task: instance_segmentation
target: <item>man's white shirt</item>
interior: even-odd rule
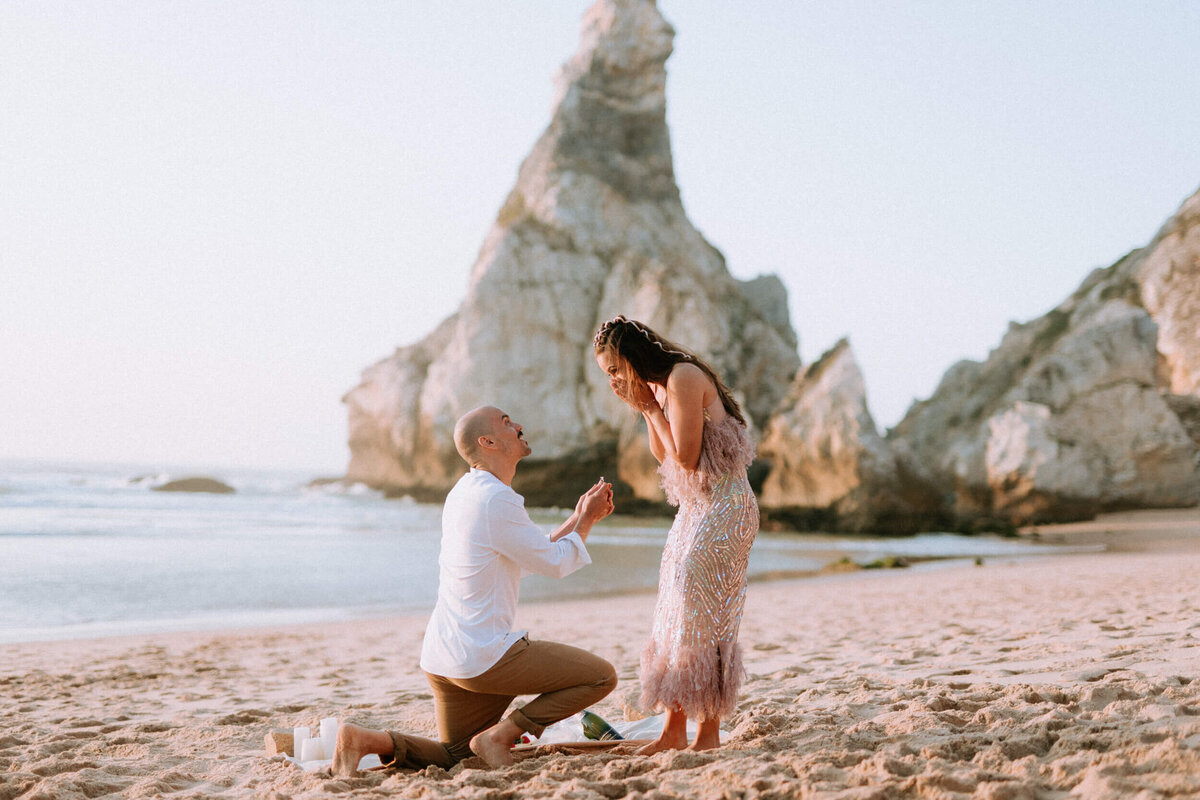
[[[526,632],[513,630],[521,575],[531,573],[560,578],[592,562],[581,537],[575,531],[555,542],[529,518],[522,497],[488,471],[473,469],[458,481],[447,497],[443,508],[437,601],[426,630],[420,662],[423,671],[450,678],[471,678],[490,669]]]

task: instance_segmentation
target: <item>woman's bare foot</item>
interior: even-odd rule
[[[699,725],[695,739],[688,749],[694,751],[701,751],[715,748],[720,746],[720,723],[719,719],[702,720]]]
[[[697,736],[696,740],[686,749],[693,751],[700,751],[717,748],[721,745],[719,737],[703,737]]]
[[[506,719],[472,737],[469,743],[471,751],[485,760],[489,766],[495,768],[511,766],[514,762],[511,752],[511,746],[521,731],[514,723]]]
[[[333,758],[332,772],[334,776],[352,777],[356,774],[358,765],[362,757],[368,753],[368,731],[352,724],[343,723],[338,726],[337,736]]]
[[[665,723],[662,731],[657,739],[649,744],[644,746],[637,751],[637,755],[650,755],[667,750],[676,750],[686,748],[688,744],[687,737],[687,715],[681,710],[668,710]]]
[[[636,752],[637,755],[649,755],[668,750],[677,750],[686,748],[688,744],[686,736],[668,736],[665,730],[664,734],[654,741],[640,748]]]

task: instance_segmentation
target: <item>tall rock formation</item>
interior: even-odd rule
[[[1065,302],[1036,321],[1013,325],[985,362],[961,362],[949,370],[930,399],[915,404],[889,438],[902,463],[952,498],[953,511],[960,519],[991,515],[1016,522],[1075,518],[1121,507],[1194,505],[1200,498],[1200,206],[1200,193],[1190,198],[1145,248],[1137,249],[1107,269],[1095,270]]]
[[[591,336],[602,321],[619,313],[637,318],[704,355],[742,395],[751,418],[760,427],[786,391],[799,363],[781,282],[771,276],[742,283],[729,276],[723,257],[687,220],[675,180],[666,119],[666,70],[674,33],[651,0],[599,0],[584,16],[580,49],[561,69],[552,121],[521,166],[516,183],[485,238],[460,308],[430,335],[366,369],[360,384],[346,395],[351,455],[346,478],[401,490],[434,493],[446,490],[464,469],[450,438],[456,417],[483,402],[500,406],[525,424],[534,453],[518,473],[518,487],[531,503],[569,503],[600,474],[621,479],[623,490],[649,499],[658,497],[657,479],[634,417],[612,396],[591,355]]]
[[[879,433],[868,408],[864,378],[847,339],[842,340],[796,376],[790,390],[770,420],[758,452],[770,466],[759,500],[771,518],[801,529],[831,529],[901,533],[927,526],[938,514],[937,496],[901,468],[890,446]]]
[[[896,485],[896,460],[877,430],[867,405],[864,379],[846,338],[797,375],[789,391],[767,426],[758,454],[771,465],[761,491],[760,503],[799,527],[867,529],[875,524],[876,509],[886,504],[873,490]]]

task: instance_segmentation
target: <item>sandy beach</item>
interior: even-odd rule
[[[264,752],[265,733],[334,716],[360,724],[434,733],[430,695],[416,664],[425,617],[220,633],[178,634],[0,646],[0,798],[300,797],[611,798],[1090,798],[1200,797],[1200,510],[1110,514],[1088,523],[1040,528],[1040,540],[1107,544],[1109,553],[1022,560],[989,559],[982,565],[862,572],[808,580],[751,584],[742,632],[748,675],[726,747],[705,753],[673,752],[642,759],[622,752],[536,753],[508,769],[490,770],[475,758],[446,771],[370,772],[349,780],[305,772]],[[619,721],[637,694],[637,656],[650,621],[651,594],[525,606],[521,622],[534,636],[585,646],[616,663],[622,684],[595,710]]]

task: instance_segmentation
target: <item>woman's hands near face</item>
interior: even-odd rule
[[[621,398],[639,411],[650,411],[659,406],[657,399],[649,386],[640,376],[634,375],[630,380],[627,391],[627,397]]]
[[[637,411],[649,411],[659,404],[652,390],[646,382],[634,373],[629,379],[614,376],[610,380],[610,388],[617,397]]]
[[[649,385],[629,367],[628,363],[611,351],[603,351],[596,358],[598,364],[608,377],[610,388],[617,397],[636,410],[644,412],[651,411],[660,405]]]

